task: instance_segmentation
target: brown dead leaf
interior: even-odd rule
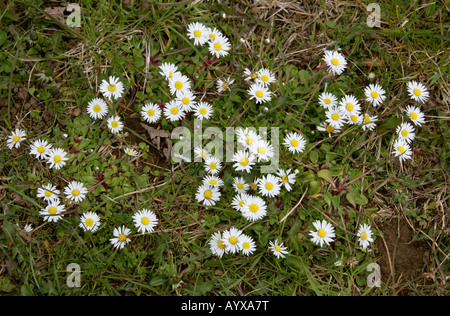
[[[170,161],[170,159],[172,148],[173,143],[172,142],[171,136],[171,132],[170,132],[166,130],[156,129],[152,127],[145,124],[141,123],[141,125],[148,133],[150,137],[151,142],[156,145],[157,149],[161,151],[164,155],[167,160]]]
[[[59,21],[65,24],[66,18],[64,13],[66,9],[66,7],[47,7],[49,8],[45,8],[44,11],[45,12],[53,17]],[[46,16],[45,18],[48,20],[50,20],[50,18]]]

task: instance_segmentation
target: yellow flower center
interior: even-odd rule
[[[324,236],[325,238],[326,233],[324,229],[320,229],[318,232],[318,235],[323,238]]]
[[[258,209],[258,205],[254,204],[251,204],[249,208],[251,212],[255,213],[257,212],[259,208]]]
[[[74,196],[78,196],[80,193],[79,191],[75,189],[75,190],[72,191],[72,195]]]
[[[60,163],[62,159],[61,158],[60,156],[55,156],[54,159],[55,164],[56,163]]]
[[[256,74],[258,73],[252,73],[250,76],[254,79],[256,79],[258,75]]]
[[[241,159],[240,162],[241,165],[246,166],[248,163],[248,159],[244,157],[244,158]]]
[[[332,117],[332,119],[336,121],[337,120],[339,119],[339,115],[337,113],[333,113],[331,117]]]
[[[211,168],[209,169],[216,169],[217,167],[216,163],[212,162],[214,163],[211,163],[209,167]]]
[[[40,146],[37,150],[38,152],[42,154],[43,153],[45,152],[45,148],[42,146]]]
[[[19,136],[15,135],[13,138],[14,143],[15,142],[18,142],[20,138]]]
[[[170,79],[173,75],[173,74],[170,70],[168,76]]]
[[[127,154],[129,155],[133,155],[133,152],[132,151],[128,151]]]
[[[326,127],[326,131],[329,133],[333,132],[334,131],[334,127],[330,125],[327,125]]]
[[[244,187],[245,186],[241,183],[237,183],[237,186],[239,190],[242,190]]]
[[[110,92],[114,92],[116,90],[116,86],[114,85],[110,85],[109,84],[108,89]]]
[[[218,182],[214,179],[212,179],[208,182],[212,185],[216,185],[217,183]]]
[[[294,139],[292,140],[291,141],[291,145],[295,147],[297,147],[299,143],[298,140]]]
[[[402,155],[405,151],[405,148],[403,146],[399,146],[398,148],[398,152],[399,150],[401,154],[402,152]]]
[[[420,89],[416,89],[413,91],[416,96],[420,96],[421,94],[421,90]]]
[[[147,112],[148,116],[152,116],[156,113],[155,112],[153,109],[149,109]]]
[[[277,244],[274,248],[276,252],[280,252],[281,251],[281,247],[278,245]]]
[[[179,81],[178,80],[175,84],[175,88],[179,90],[183,88],[183,83]]]
[[[144,225],[147,225],[149,222],[149,218],[148,217],[144,217],[141,219],[141,223]]]
[[[178,112],[179,111],[178,108],[174,107],[173,107],[170,112],[174,115],[176,115]]]
[[[418,116],[417,113],[413,112],[410,114],[410,116],[413,120],[417,119]]]
[[[197,30],[194,32],[194,36],[196,37],[200,37],[201,35],[201,31]]]
[[[335,66],[336,66],[340,63],[339,62],[337,58],[333,58],[331,61],[331,63]]]
[[[348,111],[352,111],[354,107],[353,104],[349,103],[346,105],[346,108]]]
[[[118,126],[118,122],[117,121],[113,121],[111,124],[111,125],[113,128],[117,128]]]
[[[222,87],[224,90],[228,88],[229,87],[229,83],[225,82],[222,84]]]
[[[247,138],[246,142],[247,142],[248,145],[251,145],[253,143],[254,139],[252,138]]]
[[[55,214],[57,210],[56,207],[52,206],[48,209],[48,213],[51,214]]]
[[[215,34],[212,33],[208,36],[212,39],[215,40]]]
[[[331,99],[327,98],[324,100],[325,104],[330,104],[331,103]]]
[[[201,154],[202,158],[206,158],[207,157],[207,153],[204,151],[203,150]]]
[[[45,194],[46,197],[50,197],[52,194],[53,193],[48,190],[46,190],[44,194]]]
[[[288,177],[286,176],[282,176],[282,180],[284,183],[288,183]]]
[[[182,99],[182,103],[186,105],[189,104],[190,101],[189,98],[185,97]]]
[[[354,123],[355,122],[358,120],[358,117],[355,115],[351,115],[351,119]]]
[[[361,236],[362,241],[363,240],[367,239],[368,236],[367,236],[366,232],[363,232]]]
[[[242,245],[243,248],[245,249],[249,249],[250,248],[250,244],[248,242],[244,242]]]
[[[126,241],[126,237],[127,239],[126,235],[122,234],[120,234],[118,238],[120,242],[122,242]]]
[[[267,82],[269,79],[270,78],[266,75],[263,75],[261,78],[262,81]]]
[[[204,197],[208,199],[210,199],[212,196],[212,192],[210,190],[206,190],[204,193]]]
[[[274,186],[273,185],[272,183],[267,183],[265,186],[266,189],[268,190],[272,190]]]
[[[256,91],[256,96],[260,98],[263,97],[263,92],[261,90],[257,90],[259,91]]]
[[[205,115],[207,112],[208,111],[204,108],[202,108],[198,111],[203,115]]]
[[[93,225],[94,223],[94,221],[90,218],[88,218],[85,222],[86,226],[90,226],[89,227]]]
[[[371,93],[372,98],[376,99],[377,97],[378,99],[378,92],[374,91]]]
[[[408,131],[406,130],[402,130],[401,134],[402,134],[403,137],[407,137],[408,135]]]
[[[236,244],[237,242],[237,238],[234,236],[233,236],[229,238],[229,242],[232,244]]]
[[[370,122],[370,117],[367,115],[365,115],[364,120],[365,124],[366,123]]]
[[[215,42],[214,47],[217,51],[221,50],[222,46],[220,43],[216,43]]]
[[[99,112],[101,109],[102,108],[98,105],[94,105],[93,110],[95,112]]]
[[[222,249],[226,248],[225,247],[225,243],[224,245],[223,241],[219,240],[217,246]]]
[[[264,147],[259,147],[258,149],[258,153],[261,154],[265,154],[266,150],[266,148]]]

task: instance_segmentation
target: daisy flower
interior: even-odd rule
[[[252,167],[255,163],[255,161],[256,157],[252,154],[246,151],[242,150],[239,150],[233,155],[232,160],[234,162],[233,167],[234,167],[236,171],[244,171],[248,173],[251,171]]]
[[[254,154],[256,157],[258,162],[265,161],[269,161],[270,158],[274,156],[274,148],[268,141],[261,139],[260,139],[255,142],[253,142],[251,146],[249,148],[250,152]]]
[[[326,122],[336,129],[341,129],[345,123],[345,117],[343,113],[341,111],[339,107],[330,107],[326,112]]]
[[[191,89],[191,82],[187,76],[180,73],[178,73],[171,76],[173,77],[169,79],[169,85],[170,93],[173,95],[177,96],[182,95],[182,93],[186,91]]]
[[[172,63],[164,62],[158,67],[161,70],[160,74],[166,78],[166,79],[170,79],[171,78],[176,74],[180,74],[176,65]]]
[[[276,81],[276,79],[274,75],[270,70],[265,68],[261,68],[257,73],[257,82],[262,84],[266,86]]]
[[[242,213],[243,211],[243,209],[247,199],[249,198],[249,195],[247,193],[243,192],[239,192],[234,196],[232,200],[231,205],[235,210]]]
[[[202,181],[203,185],[215,186],[220,187],[224,185],[224,184],[223,180],[216,176],[212,175],[206,175],[203,179]]]
[[[323,122],[317,126],[317,129],[320,131],[327,132],[330,138],[332,133],[337,133],[341,131],[341,129],[340,128],[336,128],[331,125],[332,124],[325,122]]]
[[[341,111],[344,115],[349,116],[353,114],[359,114],[361,110],[360,104],[358,100],[352,95],[346,95],[340,100],[339,105]]]
[[[409,105],[408,105],[405,110],[405,111],[408,116],[416,126],[420,126],[425,123],[425,120],[423,112],[417,107],[416,107]]]
[[[404,139],[400,138],[396,139],[393,145],[394,148],[393,153],[395,157],[399,157],[400,161],[406,160],[407,159],[411,159],[412,155],[412,151],[410,146]]]
[[[98,215],[96,213],[92,212],[87,212],[83,214],[80,218],[81,224],[80,222],[79,227],[83,229],[85,231],[89,231],[94,232],[99,228],[100,224],[100,219]]]
[[[208,36],[210,41],[216,40],[214,39],[219,36],[225,36],[218,30],[216,29],[218,28],[211,28],[207,27]]]
[[[323,92],[319,97],[319,105],[326,109],[330,108],[331,107],[337,106],[337,97],[335,96],[331,93],[327,92]]]
[[[175,101],[176,100],[171,100],[165,104],[163,112],[164,116],[170,121],[177,121],[183,118],[185,114],[180,104]]]
[[[287,247],[283,247],[283,243],[280,244],[279,245],[277,240],[273,241],[275,242],[270,241],[269,244],[269,250],[278,258],[285,258],[285,255],[288,254]]]
[[[261,197],[252,195],[249,195],[245,201],[245,202],[242,208],[242,214],[246,219],[250,221],[254,221],[258,220],[262,218],[267,214],[266,209],[267,207],[265,202]]]
[[[259,193],[264,196],[272,197],[277,196],[280,192],[281,188],[280,179],[272,174],[268,174],[267,176],[263,176],[257,181],[257,185],[259,190]]]
[[[175,100],[179,104],[181,109],[185,112],[189,112],[195,105],[196,103],[195,98],[196,98],[192,91],[190,90],[185,90],[180,92]]]
[[[43,198],[46,202],[50,203],[55,201],[59,201],[59,197],[57,196],[61,193],[60,192],[56,187],[49,183],[37,189],[37,197],[39,198]]]
[[[216,87],[219,93],[225,92],[226,90],[230,90],[230,86],[234,83],[234,79],[233,79],[230,77],[229,77],[224,80],[220,79],[221,78],[217,79],[216,83]]]
[[[85,198],[87,193],[88,193],[88,189],[84,187],[83,183],[76,181],[72,181],[65,187],[64,191],[64,195],[65,194],[67,198],[75,202],[80,202]]]
[[[363,123],[363,116],[359,113],[351,113],[353,114],[349,114],[347,118],[347,122],[352,125],[359,125]]]
[[[367,129],[371,131],[376,127],[375,121],[377,121],[377,116],[371,116],[366,113],[365,115],[364,113],[363,123],[362,127],[364,131],[365,130]]]
[[[331,224],[324,220],[320,221],[318,220],[314,222],[313,223],[314,228],[315,227],[317,231],[310,232],[310,236],[312,237],[312,242],[316,244],[318,244],[322,247],[325,242],[328,246],[330,242],[333,242],[333,238],[335,237],[334,228]]]
[[[192,22],[194,23],[190,23],[187,27],[188,34],[187,34],[189,39],[193,39],[196,46],[205,44],[209,39],[210,39],[208,30],[205,26],[204,24],[197,22]]]
[[[50,163],[50,168],[54,168],[58,170],[66,164],[66,160],[70,159],[66,156],[68,154],[61,148],[51,148],[47,157],[47,163]]]
[[[291,132],[285,136],[283,144],[287,147],[290,152],[294,153],[303,152],[305,148],[306,144],[306,140],[305,140],[304,136],[296,132]]]
[[[244,192],[246,192],[249,188],[249,184],[245,182],[244,178],[242,177],[235,177],[233,181],[233,187],[235,191],[239,193]]]
[[[113,230],[113,234],[114,238],[111,238],[110,241],[114,248],[119,249],[123,249],[125,245],[131,241],[131,239],[127,237],[131,234],[131,230],[127,228],[123,225],[124,226],[116,228]]]
[[[8,136],[7,143],[8,148],[11,149],[14,147],[19,149],[21,141],[25,140],[26,134],[23,130],[16,128],[15,131],[12,132],[10,136]]]
[[[35,140],[30,146],[30,154],[36,156],[36,158],[38,158],[42,159],[47,158],[48,153],[49,155],[49,151],[53,145],[49,144],[46,140]]]
[[[87,107],[87,111],[90,117],[94,119],[100,119],[107,115],[108,111],[108,106],[106,102],[102,99],[98,98],[94,98],[88,103]]]
[[[222,234],[219,232],[215,232],[211,237],[210,242],[209,240],[210,249],[213,255],[217,256],[220,258],[222,257],[225,252],[225,247],[226,247],[223,241],[222,240]]]
[[[252,254],[256,249],[256,245],[252,237],[248,236],[249,235],[242,234],[242,235],[239,240],[239,244],[238,245],[242,253],[247,256]]]
[[[291,173],[291,169],[286,170],[282,169],[278,169],[276,175],[279,177],[281,185],[283,185],[287,191],[291,191],[292,187],[290,186],[296,183],[296,178],[295,180],[296,175],[295,173]]]
[[[142,108],[140,113],[143,118],[143,119],[149,123],[154,123],[156,122],[160,119],[161,115],[161,111],[160,107],[156,104],[152,103],[146,103]]]
[[[244,71],[244,75],[245,75],[244,79],[245,81],[256,80],[258,77],[258,73],[250,70],[251,69],[245,68]]]
[[[202,119],[208,120],[212,117],[214,112],[212,106],[208,103],[203,101],[198,103],[193,107],[193,114],[197,119],[204,120]]]
[[[222,162],[215,156],[211,155],[209,156],[208,156],[204,159],[205,165],[205,171],[213,175],[217,174],[220,171]]]
[[[238,128],[237,131],[237,140],[239,144],[243,145],[245,149],[247,149],[256,141],[260,140],[260,138],[258,134],[253,130],[248,128],[242,129],[244,128]]]
[[[108,129],[109,129],[111,133],[115,134],[123,130],[124,125],[123,124],[119,116],[112,116],[108,118],[107,123]]]
[[[217,201],[219,201],[221,194],[217,186],[203,185],[201,185],[198,189],[195,197],[199,203],[202,202],[204,206],[205,205],[207,206],[211,206],[215,205]]]
[[[421,83],[416,81],[411,81],[407,83],[407,87],[408,93],[413,100],[424,103],[428,100],[429,96],[429,92],[428,92],[426,87]]]
[[[259,83],[255,83],[250,86],[248,90],[248,94],[250,95],[250,99],[255,99],[257,104],[266,102],[270,101],[272,96],[272,92],[268,90],[268,88],[263,85]]]
[[[214,55],[218,58],[228,55],[228,51],[230,50],[231,46],[228,40],[225,36],[221,35],[216,35],[214,39],[209,42],[209,52]]]
[[[198,146],[194,148],[194,154],[195,158],[200,158],[205,159],[211,154],[208,151],[200,146]]]
[[[121,97],[123,92],[124,92],[124,86],[122,82],[120,81],[118,77],[110,76],[109,77],[109,81],[106,81],[104,78],[101,83],[99,89],[105,98],[111,100],[112,98],[117,99]]]
[[[228,253],[235,253],[239,251],[240,249],[239,245],[240,243],[240,239],[244,233],[240,230],[235,228],[236,227],[232,227],[228,230],[224,231],[222,235],[222,239],[221,239],[225,246],[225,252]]]
[[[359,241],[358,239],[360,245],[363,249],[367,249],[369,246],[372,241],[373,243],[373,239],[372,237],[373,233],[370,226],[366,224],[363,224],[362,226],[361,224],[358,230],[357,235],[359,237]]]
[[[142,210],[137,211],[132,217],[138,232],[145,233],[151,233],[158,222],[158,219],[154,212],[150,210],[146,209],[142,209]]]
[[[410,123],[406,122],[407,123],[403,122],[400,126],[397,127],[396,132],[398,135],[398,137],[404,140],[408,143],[410,143],[414,140],[415,136],[415,130],[414,126]]]
[[[132,147],[128,147],[124,149],[124,151],[128,156],[133,157],[137,156],[138,154],[138,152],[134,149],[130,148]]]
[[[47,206],[46,208],[41,210],[39,213],[40,215],[44,215],[44,221],[52,222],[56,222],[62,218],[62,215],[60,215],[65,209],[64,205],[60,204],[59,205],[59,201],[51,201]]]
[[[324,58],[323,59],[327,65],[328,67],[328,71],[334,75],[339,75],[345,70],[347,63],[347,62],[342,54],[336,51],[330,51],[326,50],[324,54]]]
[[[364,93],[366,97],[366,101],[373,104],[373,106],[377,107],[380,104],[385,100],[385,91],[380,85],[376,84],[369,84],[369,86],[365,88]]]

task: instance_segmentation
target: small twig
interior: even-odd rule
[[[286,220],[287,217],[299,206],[307,192],[307,190],[305,190],[305,191],[300,199],[294,207],[280,220],[280,224],[281,223],[285,220]]]

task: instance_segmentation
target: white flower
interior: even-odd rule
[[[122,227],[115,228],[113,232],[113,234],[114,238],[111,238],[110,241],[114,248],[119,249],[123,249],[125,245],[131,241],[131,239],[127,237],[131,234],[131,230],[127,228],[123,225]]]
[[[411,81],[407,83],[407,89],[409,94],[411,98],[419,102],[425,103],[428,100],[429,96],[429,92],[428,92],[426,87],[421,83],[416,81]]]
[[[164,62],[158,68],[162,71],[159,73],[167,79],[168,79],[172,78],[175,74],[180,74],[178,70],[176,65],[172,63]]]
[[[250,86],[248,90],[248,94],[250,95],[250,99],[255,99],[257,104],[266,102],[270,101],[272,96],[272,92],[268,90],[268,88],[263,85],[259,83],[255,83]]]
[[[300,153],[304,151],[306,145],[306,141],[303,135],[300,134],[296,132],[291,132],[285,136],[283,144],[287,147],[290,152],[296,153],[300,152]]]
[[[252,195],[248,195],[242,208],[242,214],[247,220],[251,221],[255,221],[260,219],[266,216],[266,209],[267,207],[265,202],[261,197]]]
[[[217,186],[203,185],[201,185],[198,189],[196,195],[197,202],[202,202],[204,206],[205,205],[208,206],[212,206],[216,204],[216,202],[220,200],[221,193],[220,192]]]
[[[81,202],[85,197],[88,192],[87,188],[84,187],[83,183],[76,181],[72,181],[64,188],[64,193],[68,199],[69,199],[76,202]]]
[[[7,145],[9,149],[12,149],[13,147],[18,148],[20,147],[20,143],[25,139],[26,135],[25,131],[24,131],[20,129],[16,128],[7,139]]]
[[[318,220],[314,222],[313,223],[314,228],[315,227],[317,231],[313,231],[309,233],[312,238],[312,242],[316,244],[318,244],[322,247],[325,242],[328,246],[332,241],[333,243],[333,238],[335,237],[334,228],[331,224],[324,220],[320,221]]]
[[[270,70],[265,68],[261,68],[257,73],[258,76],[256,81],[266,86],[276,81],[276,79],[274,75]]]
[[[106,102],[102,99],[98,98],[94,98],[89,102],[87,107],[87,111],[90,117],[94,119],[100,119],[107,115],[108,111],[108,106]]]
[[[123,92],[124,92],[124,86],[122,82],[120,81],[118,77],[110,76],[109,77],[109,81],[106,81],[104,78],[101,83],[99,89],[105,98],[108,98],[110,101],[112,98],[117,99],[121,97]]]
[[[67,155],[65,151],[61,148],[51,148],[47,157],[47,163],[50,163],[50,168],[60,169],[62,167],[66,164],[66,160],[70,159],[65,155]]]
[[[334,126],[327,122],[321,122],[317,127],[317,128],[319,131],[323,131],[328,133],[329,137],[331,137],[331,133],[338,133],[342,129],[333,127]]]
[[[128,147],[124,149],[124,151],[128,156],[133,157],[134,157],[138,155],[138,152],[134,149],[130,147]]]
[[[223,241],[222,240],[222,234],[219,232],[215,232],[211,237],[210,242],[209,240],[210,249],[213,255],[215,255],[221,258],[225,252],[225,245]]]
[[[216,156],[210,155],[204,159],[205,167],[206,172],[211,173],[209,174],[214,175],[216,174],[220,171],[222,164],[220,160],[216,157]]]
[[[398,137],[404,140],[408,143],[411,143],[415,138],[415,130],[414,126],[410,123],[406,122],[407,123],[403,122],[401,125],[397,127],[396,132],[398,135]]]
[[[225,246],[225,252],[228,253],[234,253],[239,252],[240,248],[239,246],[240,240],[241,237],[243,233],[242,231],[235,228],[236,227],[232,227],[228,230],[224,231],[222,235],[222,239],[221,239]]]
[[[255,161],[256,157],[252,154],[244,150],[239,150],[233,155],[232,160],[234,162],[233,167],[234,167],[236,171],[244,171],[248,173],[251,171],[252,167],[255,163]]]
[[[285,258],[285,255],[288,254],[287,247],[283,247],[283,243],[280,244],[279,245],[277,240],[273,241],[275,242],[270,241],[269,244],[269,250],[278,258]]]
[[[216,29],[218,28],[209,28],[208,26],[207,31],[210,42],[211,41],[215,40],[216,37],[221,36],[225,36],[218,30]]]
[[[208,120],[212,117],[214,112],[212,106],[208,103],[203,101],[198,103],[193,107],[193,114],[197,119],[204,120],[202,119]]]
[[[359,113],[352,113],[354,114],[349,114],[347,118],[347,122],[352,125],[359,125],[363,123],[363,116]]]
[[[256,140],[258,141],[253,142],[249,148],[249,151],[255,155],[257,159],[258,162],[265,161],[267,161],[274,156],[274,148],[268,141],[261,139]]]
[[[380,85],[376,84],[369,84],[369,86],[365,88],[364,92],[366,97],[366,100],[370,103],[371,103],[376,107],[380,104],[385,100],[385,92],[383,88]]]
[[[342,54],[336,51],[330,51],[326,50],[324,56],[323,60],[325,61],[328,67],[328,71],[333,74],[335,75],[339,75],[344,71],[347,64],[347,62]]]
[[[180,73],[176,73],[170,78],[168,82],[169,84],[170,93],[173,95],[177,96],[182,95],[182,93],[186,91],[191,89],[191,82],[188,77]]]
[[[364,116],[362,128],[365,130],[367,129],[371,131],[376,127],[375,121],[377,121],[377,116],[371,116],[366,113]]]
[[[349,116],[353,114],[359,114],[361,110],[360,104],[358,100],[352,95],[346,95],[340,100],[339,105],[341,111],[344,115]]]
[[[279,176],[280,182],[287,190],[287,191],[291,191],[292,187],[290,186],[296,183],[296,175],[295,173],[291,173],[291,169],[286,170],[282,169],[278,169],[276,174]]]
[[[337,97],[335,96],[331,93],[327,92],[323,92],[319,97],[319,103],[323,108],[328,109],[328,108],[333,107],[337,105]]]
[[[31,225],[32,224],[26,224],[23,228],[24,231],[29,233],[33,231],[33,229]]]
[[[243,209],[247,199],[249,198],[249,195],[247,193],[243,192],[240,192],[235,195],[234,195],[232,200],[231,205],[235,210],[242,213],[243,211]]]
[[[148,123],[152,123],[156,122],[160,119],[161,115],[161,110],[159,106],[159,105],[152,103],[146,103],[142,108],[140,113],[144,120],[148,122]]]
[[[258,190],[259,188],[259,193],[264,196],[272,197],[277,196],[280,192],[281,188],[280,179],[277,177],[271,174],[267,174],[267,176],[262,176],[257,182]]]
[[[154,228],[158,223],[158,219],[154,212],[148,209],[143,209],[138,211],[132,216],[135,226],[139,232],[144,233],[149,232],[149,233],[153,232]]]
[[[212,175],[206,175],[203,179],[202,181],[203,185],[215,186],[220,187],[224,185],[224,184],[223,180],[216,176]]]
[[[195,98],[196,98],[192,91],[187,89],[177,94],[177,98],[174,100],[179,104],[181,109],[185,112],[189,112],[196,104]]]
[[[109,129],[111,133],[115,134],[123,130],[124,125],[123,124],[119,116],[112,116],[108,118],[107,123],[108,129]]]
[[[200,146],[198,146],[194,148],[194,154],[195,158],[200,158],[205,159],[211,154],[208,151]]]
[[[59,201],[59,197],[57,196],[61,193],[60,192],[56,187],[49,183],[37,189],[37,197],[39,198],[43,198],[44,200],[45,201],[49,203],[55,201]]]
[[[238,245],[242,253],[247,256],[252,254],[256,249],[256,245],[252,237],[248,236],[249,235],[242,234],[239,239],[239,243]]]
[[[56,200],[50,202],[45,209],[42,209],[39,213],[40,215],[44,215],[44,221],[52,222],[56,222],[63,217],[60,215],[65,209],[64,205],[60,204],[59,203],[59,199],[57,202]]]
[[[177,102],[175,100],[171,100],[165,104],[163,112],[164,116],[170,121],[177,121],[181,119],[185,116],[185,113],[181,107],[181,105]]]
[[[230,50],[231,46],[228,40],[225,36],[217,34],[214,39],[209,41],[209,52],[214,55],[218,58],[228,55],[228,51]]]
[[[256,72],[254,72],[247,68],[245,68],[244,71],[245,79],[244,77],[245,81],[256,80],[258,77],[258,73]]]
[[[341,129],[345,123],[345,117],[343,113],[341,111],[339,107],[330,107],[326,112],[326,122],[336,129]]]
[[[187,27],[188,34],[187,34],[189,39],[193,39],[196,46],[205,44],[210,38],[209,35],[210,33],[206,27],[202,23],[196,22],[192,22],[194,23],[190,23]]]
[[[30,145],[31,151],[30,149],[30,154],[36,156],[36,158],[44,159],[48,157],[49,152],[52,147],[51,143],[50,145],[46,140],[36,140]]]
[[[245,149],[249,149],[249,148],[252,144],[260,139],[259,135],[253,130],[248,128],[242,129],[244,128],[238,128],[236,132],[237,132],[237,140],[239,144],[243,145]]]
[[[406,160],[407,159],[411,159],[412,155],[412,151],[410,146],[405,140],[401,138],[397,138],[394,143],[393,146],[394,148],[393,153],[395,157],[399,157],[400,161]]]
[[[423,112],[420,109],[420,108],[409,105],[408,105],[405,111],[408,116],[416,126],[420,126],[425,123],[425,120]]]
[[[98,215],[96,213],[87,211],[89,212],[84,213],[80,218],[81,223],[80,221],[79,227],[83,229],[84,231],[88,231],[95,232],[100,226],[100,219]]]
[[[223,80],[219,78],[216,83],[216,87],[219,93],[225,92],[226,90],[230,90],[230,86],[234,83],[234,79],[233,79],[230,77],[229,77],[224,80]]]
[[[233,187],[235,191],[239,193],[244,192],[246,192],[249,188],[249,184],[245,182],[244,178],[242,177],[235,177],[233,181]]]
[[[371,242],[373,242],[373,238],[372,237],[373,233],[371,230],[371,226],[370,226],[366,224],[362,224],[364,225],[360,225],[358,230],[357,235],[359,238],[359,242],[360,246],[364,249],[368,248]]]

